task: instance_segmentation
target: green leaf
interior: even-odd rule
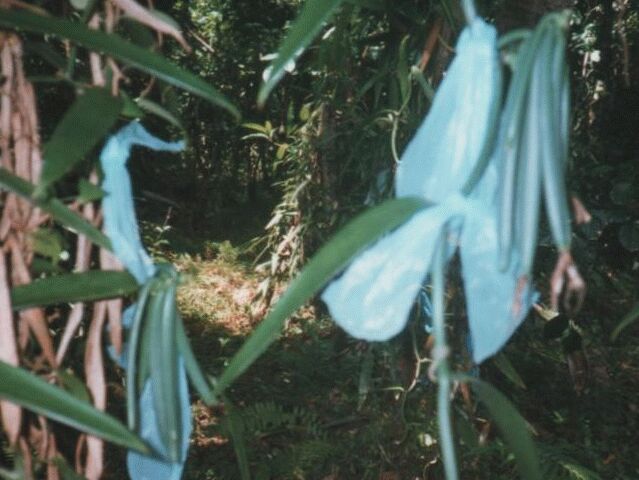
[[[225,424],[230,434],[240,471],[240,476],[241,480],[251,480],[247,450],[244,433],[244,424],[240,415],[235,407],[226,399],[224,399],[226,412]]]
[[[138,398],[137,391],[142,388],[139,384],[143,384],[146,379],[145,377],[138,383],[138,361],[140,346],[140,336],[143,329],[144,314],[146,309],[153,280],[149,280],[146,284],[142,286],[135,308],[135,310],[128,337],[127,366],[126,370],[127,374],[126,389],[127,417],[128,427],[132,430],[136,430],[138,426]],[[145,361],[149,360],[144,356],[140,358],[140,366],[143,360]]]
[[[497,354],[493,359],[494,364],[500,371],[507,378],[516,385],[522,389],[526,389],[526,386],[521,377],[510,361],[508,357],[502,352]]]
[[[11,297],[12,305],[15,310],[20,310],[37,306],[42,306],[62,303],[81,302],[124,296],[135,293],[139,287],[134,278],[127,272],[95,270],[93,271],[54,276],[34,281],[28,284],[15,287],[11,290]]]
[[[0,361],[0,397],[22,406],[34,412],[86,433],[100,437],[115,444],[146,454],[150,453],[148,446],[136,435],[128,430],[119,421],[107,414],[96,409],[88,403],[78,399],[63,390],[48,383],[28,372]]]
[[[217,396],[251,365],[277,338],[285,320],[313,296],[336,274],[345,267],[358,252],[387,232],[399,226],[411,216],[430,205],[422,199],[414,197],[389,200],[369,210],[357,217],[338,232],[331,241],[325,244],[291,284],[285,293],[269,314],[260,324],[231,360],[215,387],[215,393]]]
[[[44,162],[39,184],[36,190],[36,196],[54,182],[61,178],[88,154],[104,137],[117,120],[123,104],[121,98],[113,97],[109,91],[103,88],[88,88],[83,94],[79,95],[57,126],[51,138],[44,147],[43,152]]]
[[[454,375],[454,379],[472,384],[473,389],[497,424],[506,442],[510,447],[514,455],[519,473],[524,480],[541,480],[542,476],[536,447],[529,432],[527,423],[510,401],[500,392],[489,384],[478,379],[464,375]]]
[[[217,400],[214,394],[210,384],[200,366],[192,349],[180,315],[178,311],[177,326],[177,344],[179,352],[183,358],[186,370],[191,383],[206,404],[210,406],[217,404]]]
[[[39,228],[28,235],[31,246],[34,252],[46,257],[50,258],[52,262],[57,263],[63,255],[65,244],[64,239],[55,230],[43,228]]]
[[[62,388],[78,399],[89,403],[91,399],[90,394],[84,382],[77,377],[71,369],[65,370],[61,369],[55,371],[57,377]]]
[[[144,112],[125,91],[121,91],[120,96],[123,102],[123,107],[121,113],[121,115],[127,118],[140,118],[144,116]]]
[[[130,41],[136,45],[149,50],[154,50],[156,39],[151,29],[133,19],[126,17],[122,17],[118,23],[118,30],[126,40]]]
[[[569,118],[561,114],[560,94],[564,89],[568,89],[568,79],[560,75],[565,66],[565,42],[564,35],[555,23],[550,22],[548,31],[540,45],[538,56],[539,67],[542,71],[542,111],[546,111],[545,115],[540,123],[540,139],[539,143],[542,150],[542,160],[544,195],[548,222],[555,244],[561,250],[569,249],[571,240],[570,211],[568,204],[568,194],[566,190],[565,171],[567,160],[567,148],[568,134],[561,133],[569,131]],[[556,82],[553,73],[563,77]],[[565,79],[566,85],[562,84]]]
[[[289,145],[285,143],[284,143],[280,145],[279,146],[276,152],[276,157],[278,160],[282,160],[286,154]]]
[[[56,456],[50,461],[57,467],[61,480],[86,480],[86,477],[82,476],[78,474],[70,467],[65,459],[61,456]]]
[[[376,11],[380,11],[384,9],[383,0],[345,0],[349,3],[353,5],[358,7],[365,8]]]
[[[177,318],[176,301],[176,287],[177,277],[174,271],[169,267],[156,274],[156,286],[152,289],[146,321],[150,328],[149,358],[150,362],[150,376],[153,392],[154,407],[157,413],[159,431],[169,459],[173,462],[179,461],[181,454],[181,439],[182,435],[180,405],[178,382],[178,358],[176,336],[176,322]]]
[[[53,66],[60,70],[66,68],[67,61],[64,56],[63,56],[55,50],[48,44],[44,42],[27,42],[24,46],[26,53],[34,53]]]
[[[135,100],[136,104],[143,110],[156,116],[166,121],[172,125],[183,131],[186,131],[180,119],[166,109],[162,106],[152,101],[145,98],[140,97]]]
[[[82,204],[90,202],[101,199],[105,196],[105,192],[98,186],[90,182],[85,179],[80,179],[78,186],[78,193],[77,200]]]
[[[240,114],[236,107],[226,99],[223,95],[203,80],[189,72],[182,69],[168,61],[160,55],[130,43],[116,35],[90,29],[82,23],[51,17],[47,17],[24,10],[11,10],[3,9],[0,18],[0,27],[47,35],[52,35],[72,41],[88,49],[107,54],[121,61],[167,82],[201,97],[225,109],[239,120]]]
[[[110,251],[111,249],[111,244],[109,239],[103,233],[81,216],[71,210],[60,201],[54,198],[48,199],[39,198],[37,199],[32,196],[36,187],[29,182],[9,172],[0,166],[0,189],[8,190],[27,199],[43,210],[52,215],[54,219],[71,230],[84,235],[95,244]]]
[[[285,73],[285,66],[296,58],[303,49],[309,44],[332,14],[342,2],[342,0],[307,0],[287,36],[281,44],[276,57],[268,68],[268,74],[260,89],[258,96],[258,104],[263,105],[271,92]]]
[[[614,330],[611,335],[611,341],[615,341],[621,332],[630,325],[636,321],[639,317],[639,302],[633,308],[620,322]]]

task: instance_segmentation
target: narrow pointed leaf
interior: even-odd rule
[[[180,404],[178,396],[178,365],[177,346],[175,341],[176,329],[175,284],[169,284],[170,280],[161,278],[158,282],[158,290],[152,293],[147,314],[147,321],[150,327],[150,342],[149,346],[150,364],[150,377],[152,385],[154,405],[157,417],[159,431],[169,459],[173,462],[178,462],[180,458],[181,438],[181,425]]]
[[[455,375],[455,379],[472,384],[474,391],[491,415],[497,424],[503,437],[513,452],[521,478],[525,480],[542,480],[542,476],[536,447],[528,429],[527,423],[510,401],[500,392],[489,384],[478,379],[464,375]]]
[[[180,119],[168,110],[162,106],[152,101],[145,98],[140,97],[134,101],[143,111],[150,113],[166,121],[172,125],[183,131],[186,131]]]
[[[493,361],[495,365],[501,372],[507,378],[516,385],[522,389],[526,389],[526,386],[523,380],[515,368],[510,361],[507,355],[502,352],[493,357]]]
[[[30,373],[0,361],[0,397],[20,405],[37,413],[86,433],[100,437],[115,444],[143,453],[150,453],[149,449],[142,440],[113,417],[95,409],[91,404],[80,400],[63,390],[48,383]]]
[[[110,251],[111,249],[111,242],[104,234],[90,223],[84,218],[71,210],[60,201],[54,198],[49,199],[33,198],[35,186],[29,182],[11,173],[0,166],[0,190],[8,190],[27,199],[43,210],[52,215],[56,221],[75,232],[83,234],[95,244]],[[2,18],[0,15],[0,24]]]
[[[281,44],[276,57],[268,68],[268,74],[260,89],[257,100],[260,105],[264,104],[270,93],[284,75],[286,66],[290,61],[294,61],[301,51],[306,48],[343,0],[307,0],[287,36]]]
[[[185,367],[190,381],[193,386],[206,404],[210,406],[215,405],[217,401],[210,384],[200,366],[191,347],[189,340],[186,334],[182,320],[178,311],[177,332],[177,343],[180,354],[184,360]]]
[[[223,95],[203,80],[171,63],[160,55],[128,42],[116,35],[90,29],[82,23],[51,17],[47,17],[24,10],[15,10],[3,9],[0,18],[0,27],[11,29],[17,29],[32,33],[50,35],[69,40],[88,49],[107,54],[123,62],[203,98],[225,109],[238,119],[240,113],[235,106],[226,99]]]
[[[92,271],[54,276],[34,281],[28,284],[15,287],[11,292],[12,307],[16,310],[20,310],[38,306],[43,306],[64,303],[84,302],[125,296],[135,293],[139,287],[135,280],[128,272],[114,271],[97,271]]]
[[[122,100],[117,97],[113,97],[108,90],[101,88],[88,88],[83,94],[79,95],[57,126],[51,138],[44,147],[44,162],[39,184],[37,190],[42,191],[49,185],[56,181],[69,171],[89,153],[106,134],[116,121],[122,108]]]
[[[549,35],[552,39],[552,50],[549,63],[553,65],[553,69],[560,69],[559,80],[554,82],[550,75],[544,75],[545,87],[549,99],[554,100],[554,104],[549,107],[550,120],[543,125],[541,134],[544,139],[543,145],[545,149],[542,157],[545,204],[550,228],[554,241],[559,249],[568,249],[571,241],[570,214],[565,178],[566,159],[569,128],[566,124],[569,120],[564,103],[568,101],[565,97],[569,95],[568,86],[564,84],[563,67],[565,63],[565,41],[561,33],[554,31]]]
[[[621,321],[614,330],[611,335],[611,341],[615,341],[621,332],[630,325],[639,319],[639,302],[634,307]]]
[[[356,254],[387,232],[399,226],[417,212],[429,206],[424,200],[414,197],[389,200],[360,215],[344,227],[320,250],[296,278],[270,313],[260,324],[231,360],[215,387],[216,395],[222,392],[258,358],[277,338],[286,319],[311,298],[336,274],[345,267]]]
[[[534,62],[534,56],[540,41],[542,29],[538,27],[531,36],[522,43],[517,56],[513,78],[510,83],[502,117],[502,122],[498,148],[499,155],[503,156],[504,167],[504,179],[500,197],[499,223],[500,267],[503,271],[509,266],[514,234],[514,220],[517,161],[520,155],[523,120],[523,111],[530,81],[530,75]]]
[[[230,433],[240,472],[240,476],[241,480],[251,480],[248,456],[244,432],[244,424],[240,415],[235,406],[234,406],[225,398],[225,408],[227,413],[225,419],[226,427]]]
[[[126,384],[127,400],[127,423],[129,428],[133,430],[137,429],[138,425],[138,384],[143,382],[138,382],[138,352],[140,349],[140,337],[142,330],[145,310],[147,306],[147,302],[152,284],[149,282],[143,286],[136,304],[128,308],[135,308],[128,338],[127,365],[127,380]]]
[[[541,134],[543,128],[548,125],[548,116],[552,114],[547,104],[542,77],[546,74],[547,57],[550,44],[550,39],[547,34],[543,39],[536,55],[528,95],[522,134],[522,144],[517,160],[515,214],[514,220],[516,227],[515,237],[518,251],[521,256],[520,274],[529,275],[533,263],[537,245],[539,217],[539,207],[541,196],[542,155],[547,149],[552,148],[550,144],[551,140]]]

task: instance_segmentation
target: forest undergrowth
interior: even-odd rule
[[[289,321],[279,341],[229,390],[254,478],[326,480],[351,479],[391,480],[443,478],[437,442],[437,423],[433,411],[436,393],[423,364],[417,369],[416,353],[423,356],[429,347],[429,337],[415,320],[403,334],[386,344],[366,344],[348,337],[330,321],[319,302],[301,311]],[[456,365],[497,385],[523,413],[538,444],[546,479],[639,479],[639,460],[634,452],[639,418],[639,348],[629,344],[630,333],[611,343],[609,335],[628,308],[625,292],[628,280],[602,268],[588,273],[608,280],[589,291],[587,303],[577,319],[561,317],[548,321],[533,312],[502,353],[479,368],[470,366],[465,352],[464,311],[453,281],[449,294],[452,317]],[[240,214],[236,232],[225,231],[236,243],[227,240],[195,242],[193,233],[167,227],[155,240],[155,256],[171,259],[183,276],[178,302],[197,357],[210,376],[222,370],[261,318],[253,302],[265,273],[256,272],[252,253],[246,249],[251,232],[258,234],[256,219]],[[455,389],[455,426],[458,436],[462,479],[508,479],[516,477],[515,464],[497,430],[466,388]],[[193,407],[195,426],[185,479],[218,480],[239,478],[236,454],[222,405],[210,409],[198,400]],[[147,224],[147,232],[158,232],[162,225]]]

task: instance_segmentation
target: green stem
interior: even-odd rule
[[[437,367],[438,399],[438,419],[441,447],[445,473],[447,480],[458,480],[458,476],[450,414],[450,404],[449,399],[451,382],[449,365],[447,359],[447,348],[444,318],[445,310],[444,302],[445,298],[445,234],[442,234],[435,252],[432,271],[433,303],[433,326],[435,345],[433,357]]]
[[[467,24],[470,26],[477,16],[477,12],[473,0],[462,0],[462,6]]]
[[[528,39],[532,33],[531,30],[522,28],[523,29],[516,29],[509,32],[500,37],[498,41],[498,48],[501,50],[509,46],[513,43],[522,42]]]

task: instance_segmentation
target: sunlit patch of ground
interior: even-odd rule
[[[184,280],[178,292],[178,299],[179,307],[183,317],[214,325],[225,330],[232,335],[246,335],[254,325],[251,313],[251,302],[257,291],[258,280],[249,268],[236,262],[232,263],[222,259],[206,260],[197,257],[181,256],[176,259],[176,266],[183,275]]]

